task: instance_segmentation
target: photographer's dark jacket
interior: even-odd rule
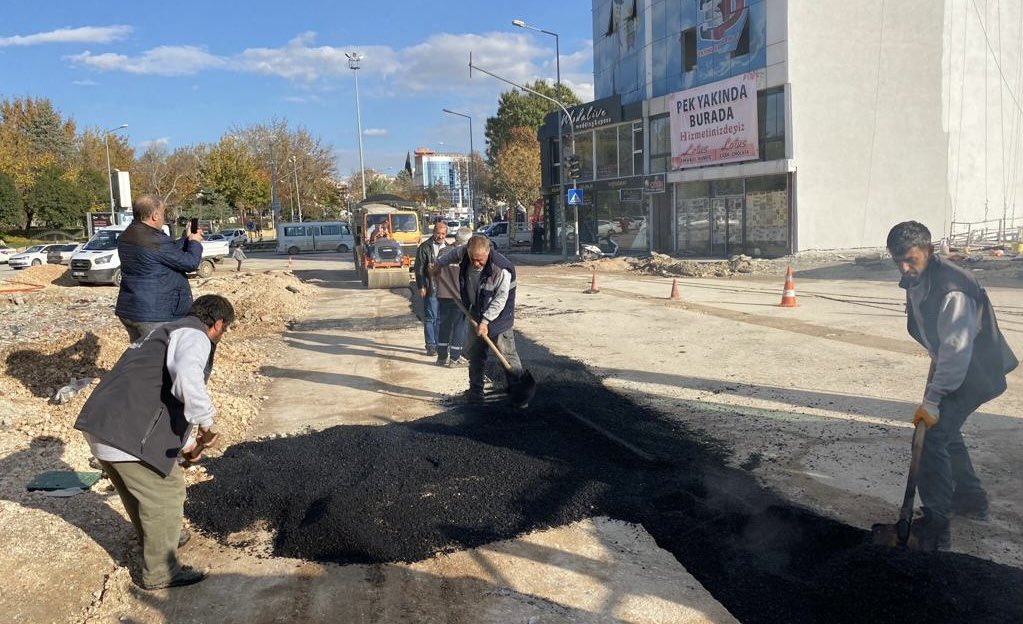
[[[186,273],[195,271],[201,262],[202,244],[186,239],[172,239],[163,232],[138,221],[133,221],[119,237],[117,250],[121,265],[121,283],[114,314],[125,319],[143,322],[165,322],[185,317],[191,308],[192,296]]]
[[[213,424],[214,410],[204,387],[212,369],[216,345],[206,335],[207,327],[194,315],[155,328],[145,339],[130,346],[110,372],[106,374],[85,404],[74,426],[90,436],[90,440],[110,446],[145,463],[164,476],[170,473],[193,424],[207,427]]]
[[[930,352],[934,368],[923,399],[936,403],[946,396],[954,395],[965,403],[977,406],[1002,394],[1006,388],[1005,376],[1019,364],[1000,333],[992,306],[985,290],[970,273],[934,255],[917,283],[905,277],[899,285],[907,290],[907,327],[910,335]]]

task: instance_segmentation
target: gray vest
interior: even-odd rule
[[[106,374],[85,404],[74,426],[79,430],[89,433],[104,443],[138,458],[164,476],[170,475],[190,428],[184,416],[184,404],[171,394],[171,379],[166,367],[166,361],[170,332],[182,328],[195,328],[205,333],[207,326],[195,316],[189,316],[180,320],[165,324],[157,328],[142,342],[129,347],[110,372]],[[211,343],[211,352],[204,370],[204,377],[207,381],[212,368],[216,345]]]

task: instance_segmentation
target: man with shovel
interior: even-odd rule
[[[1002,394],[1006,388],[1005,375],[1019,364],[999,332],[993,309],[985,290],[972,275],[934,254],[929,229],[916,221],[907,221],[894,226],[887,237],[887,247],[902,275],[900,286],[907,291],[908,332],[931,354],[930,369],[923,398],[913,417],[914,425],[922,421],[927,426],[919,461],[917,485],[923,507],[923,517],[913,522],[909,543],[923,549],[948,549],[950,545],[949,517],[952,513],[985,520],[989,509],[987,495],[975,473],[961,433],[965,419],[984,403]]]
[[[447,254],[429,269],[434,276],[445,266],[459,261],[459,285],[462,304],[468,311],[471,324],[463,355],[468,358],[470,388],[465,394],[470,401],[483,401],[484,372],[490,348],[487,338],[496,346],[495,355],[503,361],[512,402],[516,407],[525,407],[529,400],[534,383],[531,376],[523,371],[517,352],[513,328],[516,286],[514,264],[497,251],[492,251],[489,239],[482,235],[474,235],[469,240],[464,254]]]

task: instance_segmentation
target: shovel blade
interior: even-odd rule
[[[536,391],[536,382],[529,370],[524,370],[517,376],[510,374],[508,376],[508,393],[510,401],[513,405],[525,407],[532,399],[535,395]]]

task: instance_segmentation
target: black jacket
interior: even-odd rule
[[[923,336],[931,346],[941,342],[938,332],[938,319],[942,301],[950,292],[962,292],[975,302],[981,326],[979,332],[975,338],[970,362],[964,382],[952,394],[967,404],[977,406],[1002,394],[1006,388],[1006,374],[1018,367],[1018,361],[1000,333],[994,312],[986,291],[971,274],[937,256],[933,256],[920,279],[929,281],[926,297],[919,308],[925,324],[921,328],[912,313],[908,313],[907,328],[911,336],[926,348]],[[910,305],[906,279],[900,285],[907,289],[907,310]]]
[[[134,220],[119,237],[117,250],[121,265],[122,279],[115,309],[116,315],[131,320],[145,322],[165,322],[185,317],[191,308],[192,296],[186,273],[196,270],[201,261],[202,247],[200,243],[186,239],[172,239],[163,232]]]
[[[414,268],[416,284],[417,288],[427,288],[429,296],[433,295],[435,288],[433,282],[428,273],[429,265],[433,264],[436,260],[436,255],[433,249],[433,240],[432,235],[429,239],[419,245],[416,255]],[[448,243],[444,242],[441,247],[446,247]]]
[[[171,394],[171,379],[166,366],[166,360],[170,334],[174,330],[187,327],[206,331],[206,326],[195,316],[188,317],[158,327],[143,341],[129,347],[110,372],[106,374],[85,404],[74,426],[79,430],[89,433],[104,443],[136,457],[164,476],[170,475],[187,435],[190,425],[184,416],[184,404]],[[204,376],[207,381],[212,368],[216,345],[211,343],[210,355],[204,370]]]

